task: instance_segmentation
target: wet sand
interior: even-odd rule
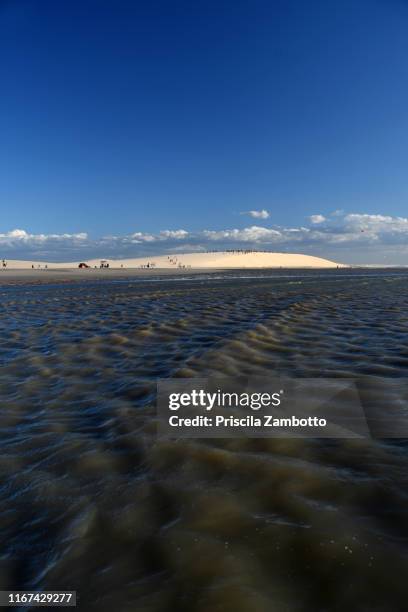
[[[220,270],[213,268],[209,269],[201,268],[194,269],[162,268],[158,268],[142,269],[138,268],[108,269],[93,268],[87,269],[69,268],[55,269],[10,269],[0,270],[0,285],[5,284],[12,284],[17,282],[38,284],[43,283],[89,281],[95,281],[99,280],[104,281],[122,279],[139,279],[172,276],[179,276],[201,274],[216,274]]]

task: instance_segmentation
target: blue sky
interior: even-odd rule
[[[145,253],[240,247],[296,251],[362,263],[408,263],[408,181],[408,5],[398,0],[329,0],[165,1],[81,0],[74,1],[6,0],[0,2],[0,249],[5,257],[35,257],[63,260],[83,256],[131,256]]]

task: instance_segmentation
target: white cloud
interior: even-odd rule
[[[0,244],[12,245],[18,243],[34,244],[47,242],[50,241],[62,241],[60,242],[69,241],[74,242],[87,240],[88,236],[87,233],[83,232],[74,234],[33,234],[21,229],[15,229],[4,233],[0,233]]]
[[[244,229],[230,229],[217,231],[209,230],[205,230],[202,232],[203,236],[213,241],[225,240],[232,241],[254,242],[275,241],[279,240],[282,236],[281,232],[277,230],[256,226],[252,226]]]
[[[131,242],[135,243],[136,244],[146,242],[155,242],[157,239],[157,237],[151,234],[147,234],[140,232],[135,232],[129,236]]]
[[[160,236],[164,238],[173,238],[177,240],[184,239],[188,236],[188,232],[182,229],[178,229],[180,230],[164,230],[160,232]]]
[[[312,224],[318,224],[323,223],[326,219],[323,215],[319,214],[315,214],[317,215],[311,215],[309,218]]]
[[[261,219],[265,219],[269,218],[270,214],[267,210],[263,209],[261,210],[252,210],[241,213],[241,214],[246,215],[248,215],[254,218]]]
[[[344,216],[344,221],[347,227],[354,229],[366,230],[374,232],[394,232],[401,233],[399,232],[408,233],[408,218],[387,216],[382,215],[358,214],[353,213]]]
[[[141,243],[154,242],[168,240],[172,239],[177,240],[181,240],[186,238],[189,234],[186,230],[180,229],[178,230],[161,230],[158,234],[154,234],[139,232],[135,232],[127,236],[121,237],[114,237],[106,238],[104,239],[130,241],[134,243]]]
[[[22,239],[26,239],[28,236],[27,232],[24,230],[19,229],[15,229],[5,234],[0,234],[0,238]]]

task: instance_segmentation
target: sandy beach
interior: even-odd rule
[[[125,259],[95,259],[70,262],[54,262],[23,260],[6,260],[7,266],[0,269],[9,276],[11,272],[18,278],[43,278],[44,272],[55,278],[101,278],[111,275],[114,270],[116,274],[137,275],[160,270],[160,273],[192,271],[197,270],[201,271],[219,269],[230,269],[289,268],[342,268],[348,266],[325,259],[308,255],[300,254],[279,253],[250,251],[226,251],[220,252],[175,254]],[[86,265],[81,269],[79,267],[81,263]]]

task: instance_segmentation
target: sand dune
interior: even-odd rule
[[[110,268],[136,268],[151,267],[167,269],[186,268],[215,268],[222,269],[245,268],[325,268],[348,267],[326,259],[308,255],[298,254],[263,252],[252,252],[228,251],[226,252],[192,253],[143,257],[126,259],[106,259]],[[32,269],[33,265],[35,269],[77,269],[80,262],[51,262],[37,261],[7,260],[7,269]],[[102,259],[82,260],[92,268],[99,267]]]

